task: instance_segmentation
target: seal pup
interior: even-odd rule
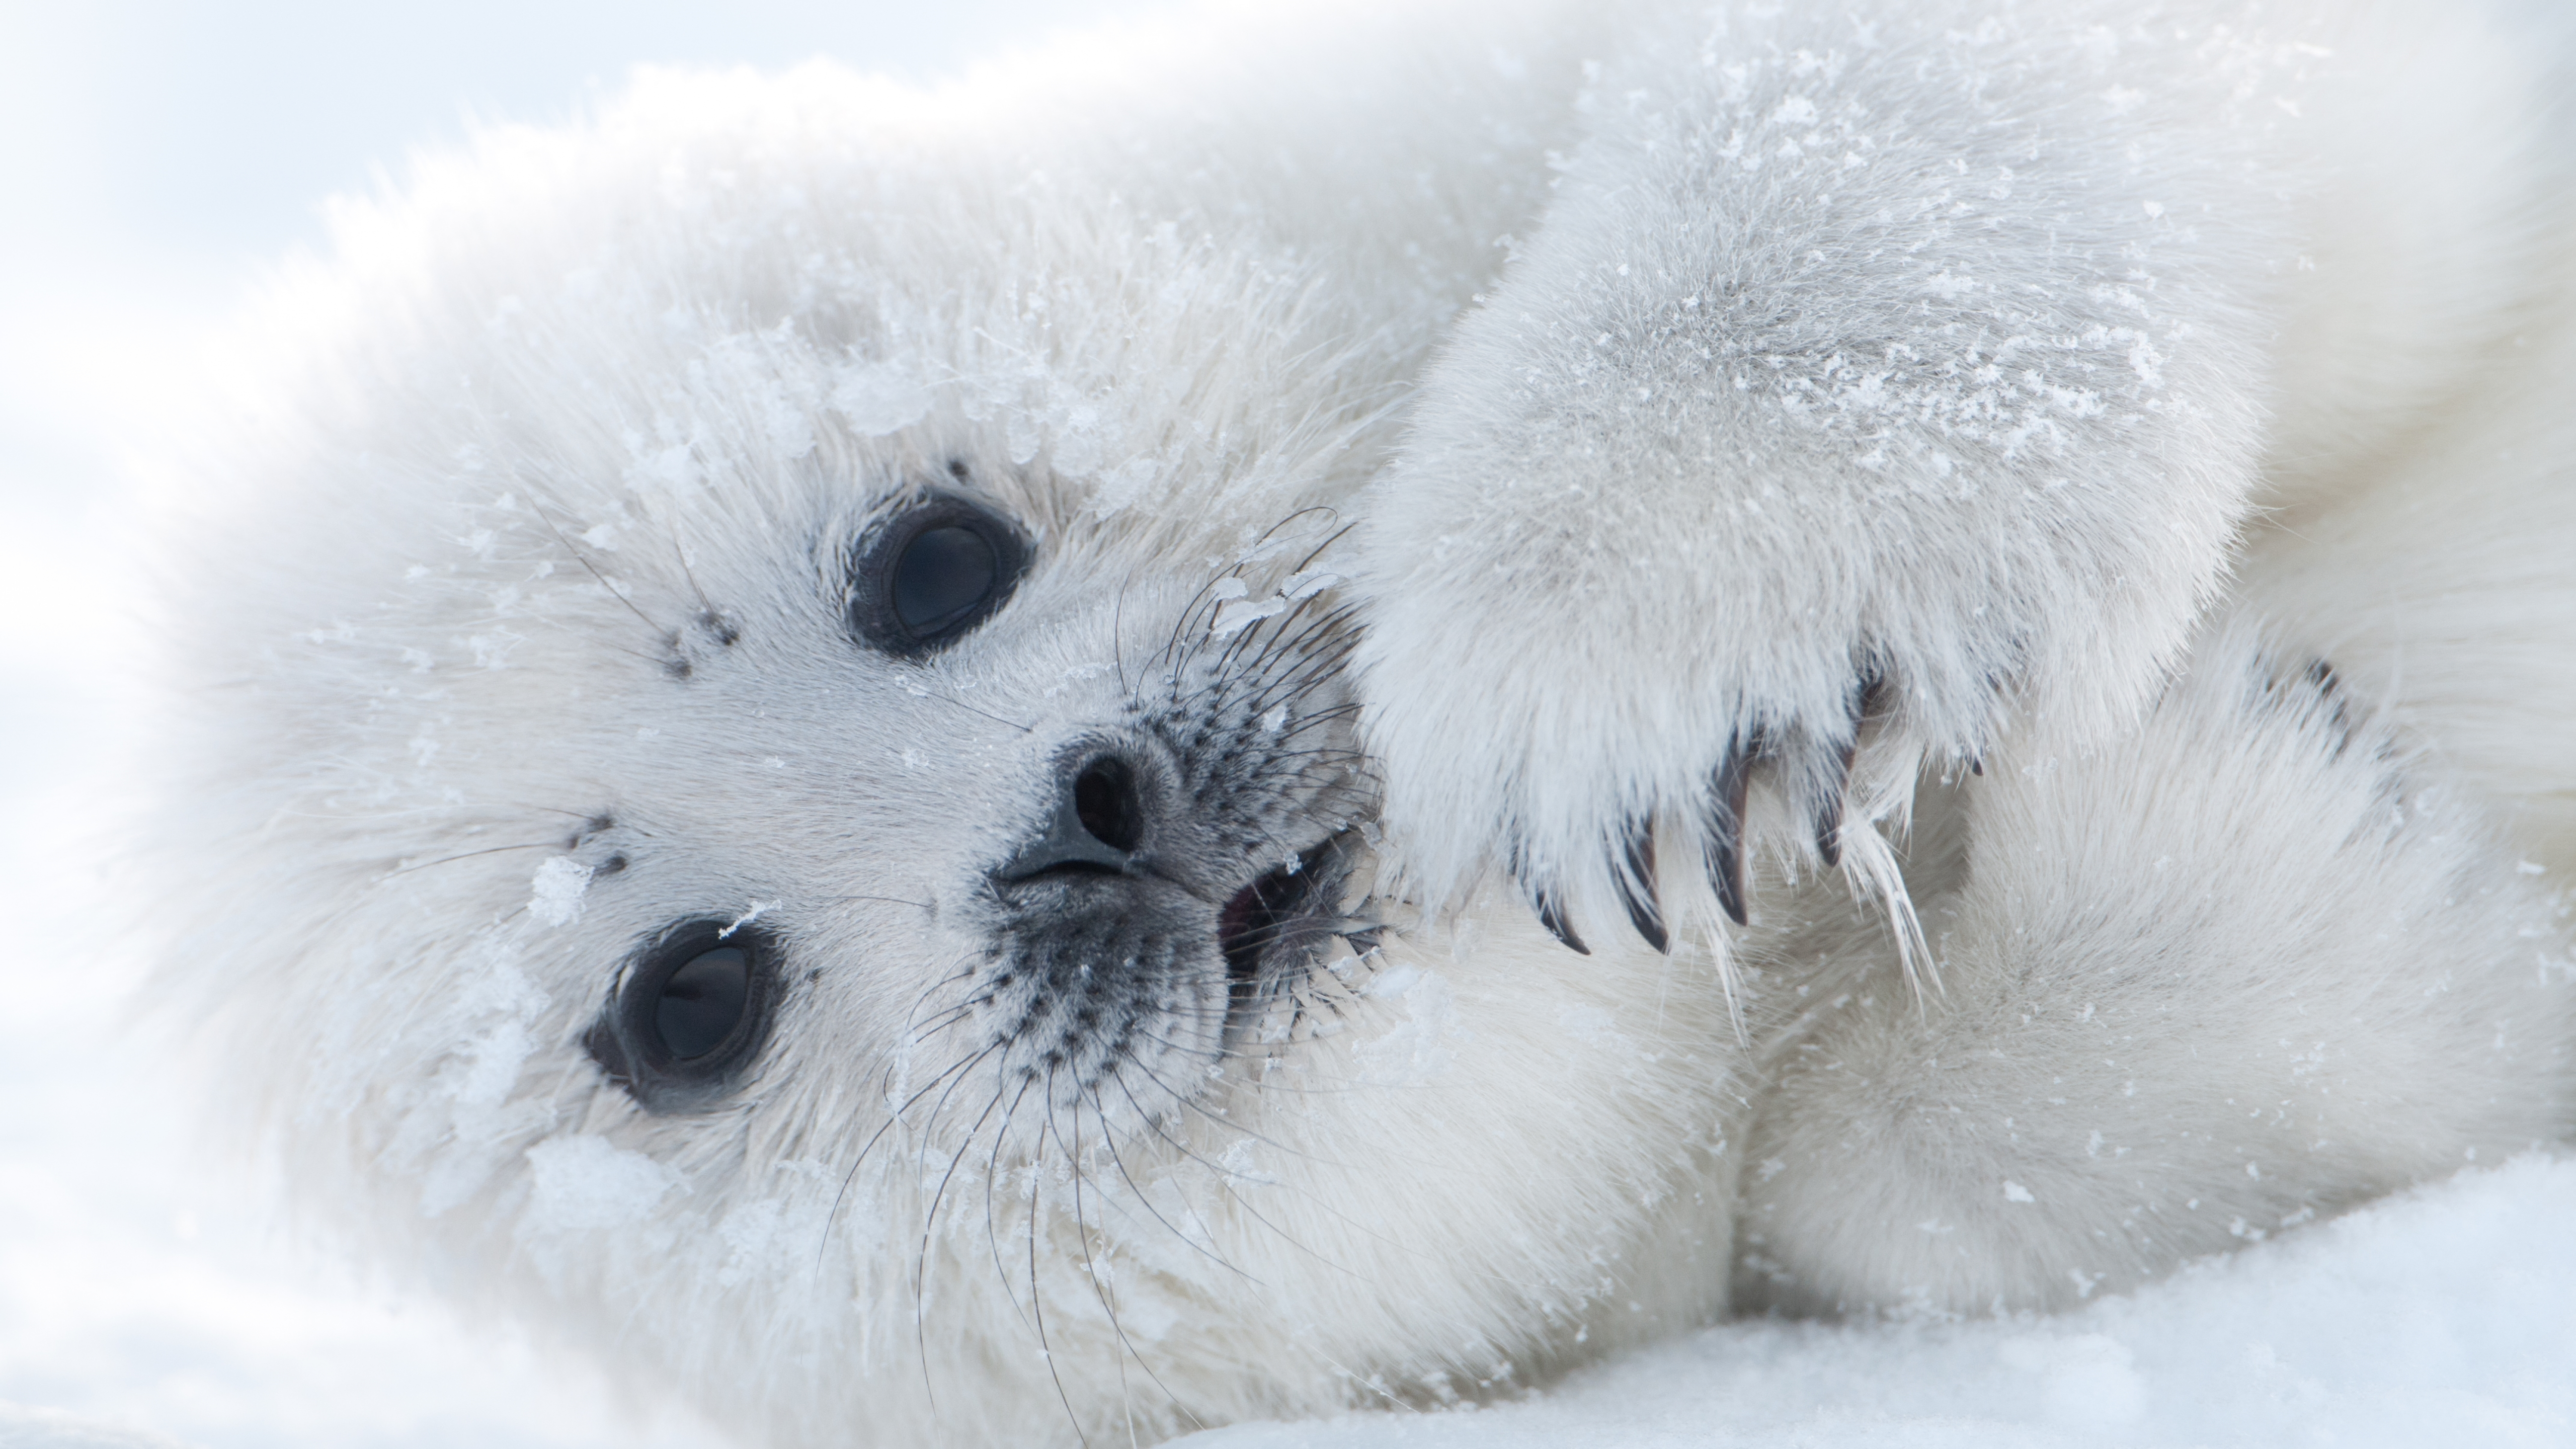
[[[496,133],[339,222],[336,259],[281,288],[282,377],[184,546],[165,877],[178,935],[163,977],[301,1193],[461,1295],[554,1327],[640,1386],[675,1388],[757,1443],[1067,1442],[1378,1403],[1490,1397],[1749,1300],[1820,1308],[2056,1303],[2559,1129],[2565,1006],[2547,904],[2474,798],[2293,647],[2226,625],[2113,750],[2087,753],[2036,725],[1996,735],[1982,777],[1925,777],[1906,893],[1930,923],[1942,994],[1915,998],[1880,920],[1792,857],[1752,861],[1741,932],[1685,920],[1608,933],[1570,896],[1593,955],[1573,957],[1501,869],[1435,916],[1411,906],[1359,708],[1348,520],[1388,457],[1440,323],[1491,282],[1496,237],[1539,222],[1553,141],[1576,133],[1581,19],[1486,12],[1467,51],[1454,14],[1314,37],[1232,31],[1074,53],[921,94],[813,68],[782,79],[658,77],[580,127]],[[1867,709],[1853,741],[1861,779],[1896,778],[1909,743]],[[2275,1027],[2325,1001],[2331,1029],[2281,1048]],[[2229,1097],[2284,1104],[2249,1126]]]

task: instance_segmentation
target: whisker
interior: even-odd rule
[[[1023,1076],[1020,1085],[996,1130],[986,1169],[983,1199],[988,1242],[997,1277],[1014,1309],[1027,1324],[1030,1315],[1021,1311],[1016,1291],[1011,1288],[1009,1274],[1001,1260],[998,1245],[998,1232],[993,1213],[993,1185],[1000,1174],[999,1157],[1020,1101],[1034,1082],[1034,1076]]]
[[[848,1191],[867,1155],[884,1135],[901,1121],[902,1115],[945,1080],[965,1072],[1003,1044],[996,1043],[973,1056],[954,1062],[889,1113],[886,1120],[870,1136],[845,1174],[823,1227],[824,1244],[818,1247],[818,1266],[821,1253],[827,1247],[830,1230]]]
[[[1036,1319],[1041,1352],[1078,1440],[1088,1449],[1088,1440],[1063,1384],[1046,1332],[1037,1273],[1037,1235],[1040,1197],[1043,1185],[1042,1164],[1046,1135],[1042,1130],[1037,1139],[1037,1162],[1033,1164],[1028,1236],[1029,1278],[1032,1309]],[[1042,1095],[1042,1105],[1052,1114],[1054,1068],[1050,1065]],[[1078,1181],[1079,1162],[1072,1164]]]
[[[1208,1167],[1215,1176],[1215,1186],[1252,1219],[1290,1245],[1328,1267],[1357,1278],[1358,1274],[1310,1249],[1260,1213],[1232,1188],[1229,1180],[1234,1174],[1200,1157],[1170,1137],[1148,1118],[1148,1128],[1176,1150]],[[1134,1098],[1122,1082],[1120,1086],[1133,1106]]]
[[[1260,1281],[1194,1240],[1163,1216],[1133,1177],[1117,1150],[1115,1142],[1104,1129],[1104,1147],[1139,1204],[1177,1239],[1221,1267],[1253,1283]],[[1105,1124],[1109,1113],[1100,1098],[1097,1084],[1085,1088],[1091,1093],[1095,1109]]]
[[[1113,604],[1113,619],[1111,633],[1114,666],[1119,683],[1119,693],[1122,698],[1128,696],[1131,692],[1123,662],[1123,611],[1125,599],[1134,581],[1135,571],[1132,566],[1121,583]]]
[[[1330,1163],[1332,1159],[1322,1158],[1282,1143],[1212,1112],[1196,1100],[1196,1095],[1179,1093],[1142,1063],[1130,1057],[1123,1065],[1133,1067],[1179,1105],[1197,1112],[1211,1122],[1235,1132],[1242,1136],[1304,1160]],[[1214,1165],[1192,1154],[1193,1158],[1214,1169]]]
[[[1018,730],[1024,733],[1035,733],[1035,727],[1031,724],[1013,720],[969,704],[950,695],[925,690],[922,696],[963,709],[971,713]]]
[[[538,842],[496,846],[463,852],[431,860],[409,862],[387,872],[387,876],[401,875],[435,866],[492,854],[532,849],[562,849],[560,842],[552,839]]]
[[[549,515],[544,503],[531,496],[531,510],[565,548],[602,587],[633,613],[661,638],[667,640],[675,636],[676,631],[657,623],[608,579],[570,539]]]
[[[926,1393],[930,1392],[924,1302],[927,1279],[928,1248],[933,1235],[940,1205],[950,1183],[986,1119],[1001,1098],[998,1087],[992,1100],[976,1120],[952,1157],[923,1216],[922,1236],[916,1259],[914,1281],[916,1342],[918,1355],[923,1369]],[[934,1109],[933,1124],[938,1115]]]

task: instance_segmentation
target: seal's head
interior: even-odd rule
[[[1185,152],[1163,189],[1067,142],[1039,156],[925,120],[921,100],[814,68],[782,81],[663,79],[577,130],[497,133],[338,224],[338,256],[280,289],[290,359],[221,503],[187,534],[170,878],[185,923],[163,981],[195,1010],[298,1190],[463,1291],[555,1325],[640,1383],[669,1384],[772,1443],[1011,1442],[1488,1391],[1703,1311],[1723,1297],[1730,1040],[1716,991],[1675,990],[1662,957],[1565,954],[1514,903],[1433,931],[1374,893],[1382,851],[1342,666],[1352,642],[1333,544],[1428,331],[1259,221],[1182,198],[1228,194]]]

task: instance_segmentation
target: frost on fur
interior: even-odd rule
[[[1649,31],[1598,76],[1550,212],[1429,371],[1404,449],[1368,508],[1370,739],[1387,764],[1390,818],[1414,841],[1413,878],[1434,899],[1453,893],[1494,847],[1536,895],[1651,903],[1656,883],[1618,845],[1650,820],[1693,847],[1665,875],[1701,874],[1741,923],[1744,861],[1758,844],[1870,880],[1879,858],[1842,845],[1885,816],[1886,789],[1845,790],[1852,748],[1867,717],[1931,759],[1973,762],[2013,712],[2113,728],[2152,690],[2212,588],[2255,476],[2268,304],[2289,245],[2273,168],[2295,147],[2306,31],[2208,21],[2176,29],[2083,12],[2039,17],[1910,5],[1858,26],[1839,10],[1726,8]],[[1780,809],[1743,815],[1746,775],[1770,776]]]
[[[1841,1004],[1788,1022],[1763,1050],[1778,1065],[1747,1149],[1751,1161],[1781,1164],[1747,1179],[1739,1302],[1803,1310],[1985,1311],[1999,1304],[2061,1304],[2130,1287],[2177,1261],[2239,1245],[2456,1167],[2559,1140],[2576,1104],[2576,986],[2556,914],[2489,822],[2319,664],[2265,646],[2241,620],[2195,647],[2193,668],[2135,729],[2103,744],[2028,732],[1991,756],[1959,819],[1931,828],[1916,861],[1917,893],[1941,963],[1942,993],[1919,1002],[1883,964],[1844,965],[1809,983]]]

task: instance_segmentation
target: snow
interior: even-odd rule
[[[1324,1424],[1236,1426],[1184,1440],[1193,1449],[1368,1449],[1381,1445],[1572,1449],[1667,1445],[2020,1449],[2044,1446],[2565,1445],[2576,1440],[2576,1198],[2576,1161],[2536,1157],[2465,1174],[2230,1257],[2199,1263],[2172,1280],[2059,1317],[1839,1326],[1766,1321],[1726,1325],[1592,1369],[1532,1399],[1470,1411],[1359,1414]]]
[[[854,429],[867,436],[889,435],[921,419],[932,406],[935,394],[908,369],[884,362],[849,369],[838,382],[831,397],[831,407],[845,415]]]
[[[540,923],[553,926],[567,925],[579,921],[583,911],[583,898],[593,874],[592,869],[571,856],[553,856],[540,863],[532,878],[529,915]]]
[[[109,873],[128,787],[116,764],[136,700],[122,673],[142,642],[120,542],[135,505],[121,450],[144,422],[135,401],[184,394],[199,345],[258,259],[313,235],[305,207],[413,139],[451,133],[460,96],[540,117],[636,58],[781,63],[823,45],[861,62],[918,69],[942,63],[1039,12],[1033,0],[923,7],[818,4],[726,7],[626,6],[612,12],[521,2],[445,6],[435,21],[277,5],[20,7],[0,57],[0,177],[16,216],[46,219],[0,233],[0,615],[0,912],[15,928],[0,976],[0,1330],[0,1449],[282,1449],[472,1445],[485,1449],[722,1449],[723,1439],[682,1410],[617,1394],[596,1371],[305,1244],[271,1216],[244,1172],[196,1140],[196,1070],[127,1022],[144,948]],[[1762,1322],[1721,1326],[1594,1368],[1531,1398],[1471,1411],[1369,1413],[1324,1424],[1235,1426],[1189,1441],[1213,1449],[1394,1445],[1563,1446],[2576,1444],[2576,1160],[2533,1158],[2475,1171],[2055,1319],[1836,1326]],[[606,1221],[676,1186],[664,1168],[592,1138],[548,1143],[538,1182],[558,1222]],[[1419,1009],[1407,1053],[1436,1053],[1449,1023],[1443,982],[1376,982]],[[871,374],[836,400],[890,419],[913,405],[900,377]],[[549,861],[531,883],[533,905],[578,910],[577,865]],[[396,73],[347,56],[404,55]]]
[[[162,1436],[83,1423],[57,1412],[28,1410],[0,1404],[0,1449],[182,1449],[175,1442]]]
[[[722,1449],[722,1438],[665,1406],[623,1404],[593,1368],[547,1356],[506,1325],[469,1322],[433,1300],[360,1276],[275,1223],[240,1166],[197,1142],[198,1068],[171,1058],[154,1037],[123,1020],[140,974],[134,954],[115,940],[119,914],[97,870],[64,848],[96,800],[115,796],[115,782],[98,760],[34,787],[12,764],[0,837],[0,906],[20,928],[0,973],[0,1098],[16,1108],[0,1118],[0,1449],[170,1449],[323,1449],[327,1446],[487,1446],[491,1449]],[[610,1213],[653,1186],[625,1163],[582,1160],[577,1142],[556,1166],[562,1216]],[[32,728],[0,730],[0,760],[64,759]],[[95,707],[107,689],[57,692]],[[64,1414],[90,1423],[78,1433],[62,1426]]]
[[[533,1171],[533,1203],[527,1222],[533,1232],[551,1232],[623,1226],[644,1220],[661,1196],[682,1185],[678,1172],[648,1156],[620,1148],[602,1136],[571,1134],[544,1141],[526,1153]]]

